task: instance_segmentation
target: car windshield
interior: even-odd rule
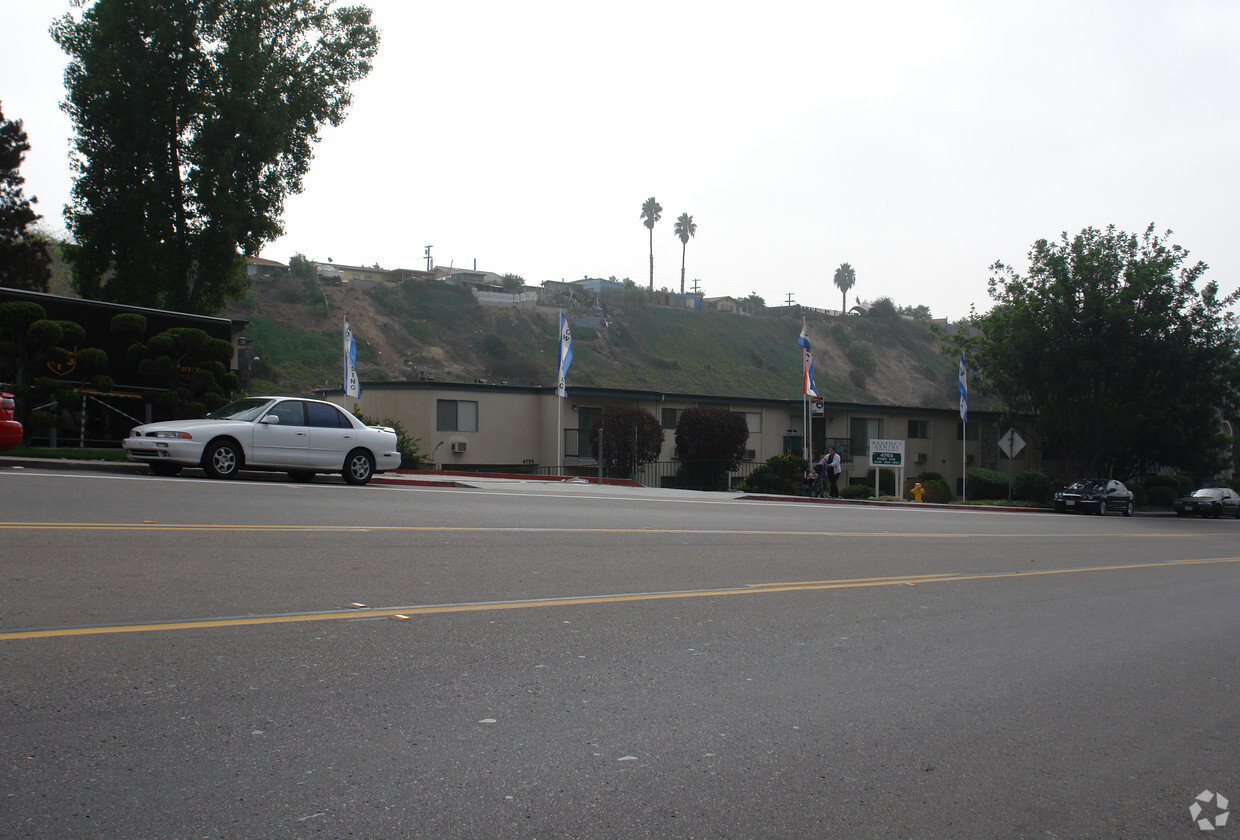
[[[1197,498],[1214,499],[1218,499],[1222,498],[1222,491],[1217,488],[1205,488],[1195,491],[1192,495]]]
[[[1104,485],[1100,482],[1092,480],[1085,480],[1075,482],[1068,487],[1069,490],[1085,491],[1088,490],[1097,490],[1104,489]]]
[[[253,421],[259,416],[263,409],[271,403],[271,399],[261,398],[248,398],[233,402],[207,414],[206,418],[213,419],[247,421]]]

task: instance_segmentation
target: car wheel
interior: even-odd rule
[[[158,476],[167,477],[176,476],[182,470],[182,465],[163,462],[154,462],[150,464],[151,472]]]
[[[1240,519],[1240,506],[1238,506],[1236,510],[1236,512],[1234,518],[1239,519]]]
[[[1213,508],[1212,517],[1213,518],[1217,519],[1221,518],[1221,506],[1217,506]]]
[[[307,471],[296,470],[294,471],[289,471],[288,476],[294,481],[300,483],[308,483],[314,481],[315,473]]]
[[[370,453],[364,450],[359,449],[351,452],[346,459],[342,474],[345,482],[354,485],[365,485],[372,478],[374,471],[374,461]]]
[[[1132,517],[1134,513],[1135,506],[1133,501],[1129,500],[1124,510],[1124,516],[1128,517]]]
[[[203,462],[203,468],[210,477],[218,479],[226,479],[235,477],[242,464],[243,460],[240,448],[236,443],[230,440],[220,440],[212,443],[206,449]]]
[[[1182,510],[1177,510],[1176,513],[1177,517],[1182,517],[1186,516],[1186,511]]]
[[[1101,516],[1105,515],[1106,509],[1106,505],[1105,501],[1100,501],[1097,506],[1096,511],[1097,515]]]

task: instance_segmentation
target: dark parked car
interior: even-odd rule
[[[1119,480],[1090,479],[1076,481],[1054,495],[1054,503],[1056,512],[1080,512],[1104,514],[1109,510],[1122,512],[1126,516],[1132,516],[1134,512],[1134,494]]]
[[[1204,517],[1218,518],[1225,516],[1240,518],[1240,495],[1228,488],[1202,488],[1190,495],[1176,499],[1173,504],[1173,508],[1179,517],[1194,513]]]

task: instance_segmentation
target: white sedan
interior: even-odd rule
[[[148,463],[157,475],[174,476],[185,466],[200,466],[213,478],[233,478],[241,469],[286,470],[295,480],[310,481],[316,473],[339,472],[348,484],[365,485],[373,475],[398,468],[401,460],[395,431],[389,427],[366,425],[331,402],[310,399],[278,397],[253,397],[236,401],[208,414],[205,418],[152,423],[133,428],[122,444],[130,460]]]

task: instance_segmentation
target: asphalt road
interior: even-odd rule
[[[1206,835],[1189,816],[1194,798],[1206,790],[1240,798],[1240,522],[812,505],[670,491],[490,481],[455,489],[201,480],[0,468],[0,837],[181,838],[1177,838],[1240,836],[1240,818]],[[1224,810],[1211,798],[1200,817],[1214,820]]]

